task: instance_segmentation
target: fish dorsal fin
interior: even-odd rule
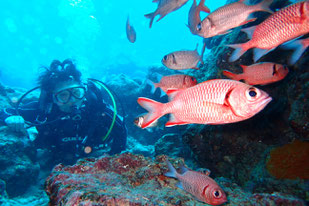
[[[198,6],[199,7],[201,11],[203,11],[207,13],[210,13],[210,9],[206,6],[205,5],[205,0],[201,0]]]
[[[182,164],[180,168],[180,174],[183,174],[187,172],[188,171],[190,170],[187,168]]]
[[[242,67],[243,73],[245,73],[248,66],[244,65],[240,65],[241,69]]]
[[[203,168],[201,168],[196,171],[199,172],[205,175],[209,176],[211,172],[209,169]]]

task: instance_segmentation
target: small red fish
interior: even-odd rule
[[[257,63],[259,64],[255,64],[248,66],[240,65],[243,69],[243,73],[239,74],[235,74],[229,71],[224,70],[223,73],[226,76],[231,79],[239,81],[240,80],[244,80],[246,84],[255,85],[265,85],[279,81],[285,78],[289,71],[287,67],[280,64],[270,63]]]
[[[250,18],[250,14],[257,11],[264,11],[268,12],[273,13],[269,8],[269,7],[273,0],[264,0],[260,3],[255,5],[246,5],[244,0],[240,0],[234,3],[228,4],[219,8],[213,12],[208,15],[204,20],[197,25],[196,29],[199,36],[206,38],[212,37],[218,35],[222,35],[230,32],[233,28],[241,26],[256,20],[256,18]]]
[[[136,40],[136,34],[135,30],[130,24],[129,20],[129,16],[127,17],[126,28],[126,32],[128,40],[132,43],[134,43]]]
[[[230,61],[235,61],[241,56],[248,50],[252,48],[258,48],[254,50],[254,61],[256,61],[266,54],[274,49],[278,46],[284,43],[306,34],[309,32],[309,1],[305,1],[293,4],[278,11],[273,14],[260,24],[255,27],[252,27],[241,30],[248,34],[248,36],[252,36],[251,40],[245,43],[239,44],[227,45],[235,49],[233,53],[230,58]]]
[[[202,62],[202,58],[199,54],[196,46],[196,49],[194,50],[188,50],[176,51],[168,54],[164,56],[161,62],[162,62],[162,64],[171,69],[177,70],[194,69],[199,69],[197,66],[200,61]]]
[[[210,12],[209,8],[204,5],[205,4],[205,0],[200,0],[200,2],[197,6],[196,1],[197,0],[194,0],[194,1],[189,11],[188,20],[188,27],[190,30],[192,34],[197,34],[197,26],[201,21],[200,12],[202,11],[207,13],[211,13]]]
[[[163,175],[169,177],[177,178],[180,182],[176,185],[179,187],[190,193],[200,201],[212,205],[221,205],[227,201],[226,195],[222,189],[213,179],[209,177],[210,172],[204,173],[193,171],[183,166],[181,168],[181,173],[178,173],[171,163],[167,159],[166,161],[169,171]]]
[[[178,89],[176,90],[188,88],[196,85],[197,84],[197,80],[193,77],[188,75],[179,74],[175,74],[177,75],[163,76],[160,81],[161,82],[155,83],[153,83],[156,89],[157,88],[161,88],[166,94],[169,90],[173,90]]]
[[[222,79],[214,79],[201,83],[189,88],[178,91],[169,91],[168,94],[170,98],[169,102],[164,104],[147,98],[141,97],[136,101],[144,108],[150,112],[145,116],[144,121],[141,127],[145,128],[162,116],[170,113],[170,120],[164,125],[168,127],[170,126],[190,124],[212,124],[214,125],[232,123],[242,121],[252,117],[263,109],[272,99],[267,93],[259,89],[238,81]]]
[[[285,48],[289,49],[293,49],[295,50],[293,54],[290,59],[289,64],[295,64],[300,57],[301,57],[303,53],[307,48],[309,45],[309,38],[305,39],[303,39],[297,40],[291,43],[284,46]]]
[[[145,17],[150,19],[150,23],[149,28],[151,28],[153,21],[155,17],[155,16],[160,15],[160,17],[157,21],[157,22],[167,15],[167,14],[171,13],[171,12],[176,10],[183,6],[189,0],[154,0],[151,2],[158,2],[158,6],[155,12],[151,13],[145,15]]]

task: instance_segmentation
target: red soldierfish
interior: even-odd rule
[[[259,89],[238,81],[221,79],[214,79],[198,84],[195,86],[179,91],[169,91],[170,102],[164,104],[147,98],[141,97],[136,101],[144,108],[149,111],[141,127],[145,128],[162,116],[170,113],[170,120],[164,125],[168,127],[170,126],[190,124],[224,124],[237,122],[245,120],[253,116],[262,110],[272,99],[267,93]]]
[[[188,88],[196,85],[197,84],[197,80],[193,77],[188,75],[178,74],[177,75],[163,76],[160,81],[159,83],[153,83],[155,87],[156,88],[160,88],[166,93],[170,90],[176,90]]]
[[[254,50],[254,61],[257,61],[258,59],[278,46],[286,42],[306,34],[309,32],[309,1],[305,1],[296,3],[282,9],[276,12],[269,17],[263,22],[255,27],[251,27],[242,31],[246,32],[250,37],[252,34],[252,39],[245,43],[239,44],[227,45],[235,49],[233,53],[230,58],[230,61],[235,61],[248,50],[252,48],[258,48]]]
[[[179,187],[190,193],[194,196],[200,201],[212,205],[221,205],[227,201],[226,195],[222,189],[213,179],[209,177],[209,172],[205,174],[200,172],[193,171],[183,166],[181,168],[181,174],[177,172],[171,163],[167,159],[166,161],[169,171],[163,175],[175,178],[181,181],[176,185]]]
[[[196,49],[194,50],[188,50],[176,51],[168,54],[164,56],[161,62],[162,62],[162,64],[171,69],[177,70],[194,69],[199,69],[197,66],[197,65],[202,58],[199,54],[196,47]]]
[[[199,4],[197,6],[196,1],[197,0],[194,0],[194,1],[189,11],[188,20],[188,27],[190,30],[192,34],[197,34],[197,26],[201,21],[200,12],[203,11],[207,13],[211,13],[210,12],[209,8],[204,5],[205,4],[205,0],[200,0]]]
[[[136,34],[135,30],[130,24],[129,20],[129,16],[128,16],[126,24],[126,32],[128,40],[132,43],[134,43],[136,40]]]
[[[224,70],[223,73],[226,76],[231,79],[239,81],[240,80],[244,80],[246,84],[255,85],[264,85],[276,82],[281,80],[285,78],[289,71],[287,67],[280,64],[270,63],[257,63],[259,64],[255,64],[248,66],[240,65],[243,69],[243,73],[239,74],[235,74],[229,71]]]
[[[153,21],[155,17],[155,16],[160,15],[160,17],[157,21],[157,22],[168,14],[178,9],[184,5],[188,0],[154,0],[151,2],[158,2],[158,6],[155,12],[151,13],[145,15],[145,17],[150,19],[150,23],[149,28],[151,28]]]
[[[260,3],[255,5],[246,5],[244,0],[239,0],[238,2],[232,3],[219,8],[213,12],[208,15],[202,22],[197,25],[197,32],[199,36],[206,38],[212,37],[218,35],[222,35],[230,32],[230,30],[236,27],[244,25],[248,23],[256,20],[256,18],[250,18],[250,14],[257,11],[262,11],[273,12],[268,8],[272,1],[273,0],[264,0]]]

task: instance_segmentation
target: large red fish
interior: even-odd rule
[[[289,71],[287,67],[280,64],[270,63],[259,63],[248,66],[240,65],[243,69],[243,73],[239,74],[235,74],[229,71],[223,70],[223,74],[231,79],[236,80],[244,80],[246,84],[255,85],[265,85],[279,81],[285,78]]]
[[[207,13],[211,13],[210,12],[209,8],[204,5],[205,4],[205,0],[200,0],[199,4],[197,6],[196,0],[194,0],[192,5],[189,11],[188,20],[188,26],[192,34],[197,34],[197,26],[201,21],[200,12],[202,11]]]
[[[134,43],[136,40],[136,34],[135,30],[130,24],[129,20],[129,16],[127,17],[126,28],[126,32],[128,40],[132,43]]]
[[[155,16],[160,15],[160,17],[157,21],[157,22],[168,14],[178,9],[184,5],[189,0],[154,0],[151,2],[158,2],[158,6],[155,12],[151,13],[145,15],[145,17],[150,19],[149,29],[150,28],[151,28],[153,21],[155,17]]]
[[[258,59],[278,46],[286,42],[306,34],[309,32],[309,1],[304,1],[302,2],[296,3],[282,9],[276,12],[269,17],[263,22],[257,26],[248,28],[243,30],[243,31],[247,32],[250,37],[252,33],[252,39],[245,43],[239,44],[227,45],[235,49],[233,53],[230,58],[230,61],[235,61],[248,50],[252,48],[258,48],[254,50],[254,61],[257,61]]]
[[[190,193],[198,199],[198,200],[211,205],[220,205],[226,202],[228,200],[227,199],[226,195],[222,189],[213,179],[209,177],[209,172],[205,174],[198,172],[190,170],[183,166],[181,168],[181,174],[176,171],[176,170],[171,163],[167,160],[166,161],[169,171],[164,175],[170,177],[177,178],[180,182],[177,186],[181,188]]]
[[[273,0],[264,0],[260,3],[255,5],[246,5],[244,0],[239,0],[238,2],[232,3],[219,8],[213,12],[208,15],[202,22],[197,25],[197,34],[202,37],[207,38],[228,33],[232,29],[236,27],[244,25],[248,23],[256,20],[256,18],[249,17],[251,13],[258,11],[262,11],[273,12],[268,8],[272,1]]]
[[[267,93],[259,89],[238,81],[232,80],[216,79],[204,82],[192,87],[179,91],[169,91],[170,102],[164,104],[147,98],[141,97],[137,100],[139,104],[149,112],[145,117],[144,121],[141,127],[145,128],[162,116],[170,113],[170,119],[166,124],[166,126],[170,126],[190,124],[224,124],[242,121],[253,116],[262,110],[272,99]]]

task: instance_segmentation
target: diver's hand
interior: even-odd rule
[[[10,116],[5,119],[5,122],[10,129],[17,132],[25,132],[25,122],[22,116]]]
[[[31,127],[27,129],[27,133],[30,140],[30,141],[34,141],[37,137],[38,136],[38,132],[36,128],[37,127]]]

